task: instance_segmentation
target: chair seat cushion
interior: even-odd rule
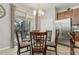
[[[28,42],[32,40],[29,39],[23,39],[23,42]]]
[[[30,42],[32,40],[23,40],[23,42]]]
[[[20,47],[26,47],[31,45],[31,43],[29,42],[21,42],[20,45]]]
[[[46,44],[48,46],[52,46],[50,47],[57,45],[53,42],[49,42],[49,40]]]

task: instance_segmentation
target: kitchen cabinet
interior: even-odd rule
[[[77,9],[73,9],[66,11],[58,13],[57,14],[57,19],[59,20],[67,18],[72,18],[72,24],[79,24],[79,8],[75,8]]]

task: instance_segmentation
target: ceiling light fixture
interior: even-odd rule
[[[43,14],[45,13],[41,10],[33,10],[33,14],[35,17],[37,13],[38,15],[39,16],[45,15]]]

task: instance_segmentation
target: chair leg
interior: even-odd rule
[[[57,56],[57,47],[55,47],[55,52]]]
[[[17,54],[20,55],[20,49],[18,49]]]
[[[70,54],[73,55],[74,55],[74,47],[75,47],[73,43],[71,43],[70,48]]]
[[[74,55],[74,47],[71,47],[71,51],[70,54],[73,55]]]
[[[43,55],[46,55],[46,52],[44,52]]]
[[[32,52],[32,55],[34,55],[34,52]]]
[[[46,55],[46,50],[44,50],[43,55]]]

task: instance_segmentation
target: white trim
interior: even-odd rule
[[[11,47],[7,46],[9,47],[0,48],[0,51],[3,50],[9,49]]]

